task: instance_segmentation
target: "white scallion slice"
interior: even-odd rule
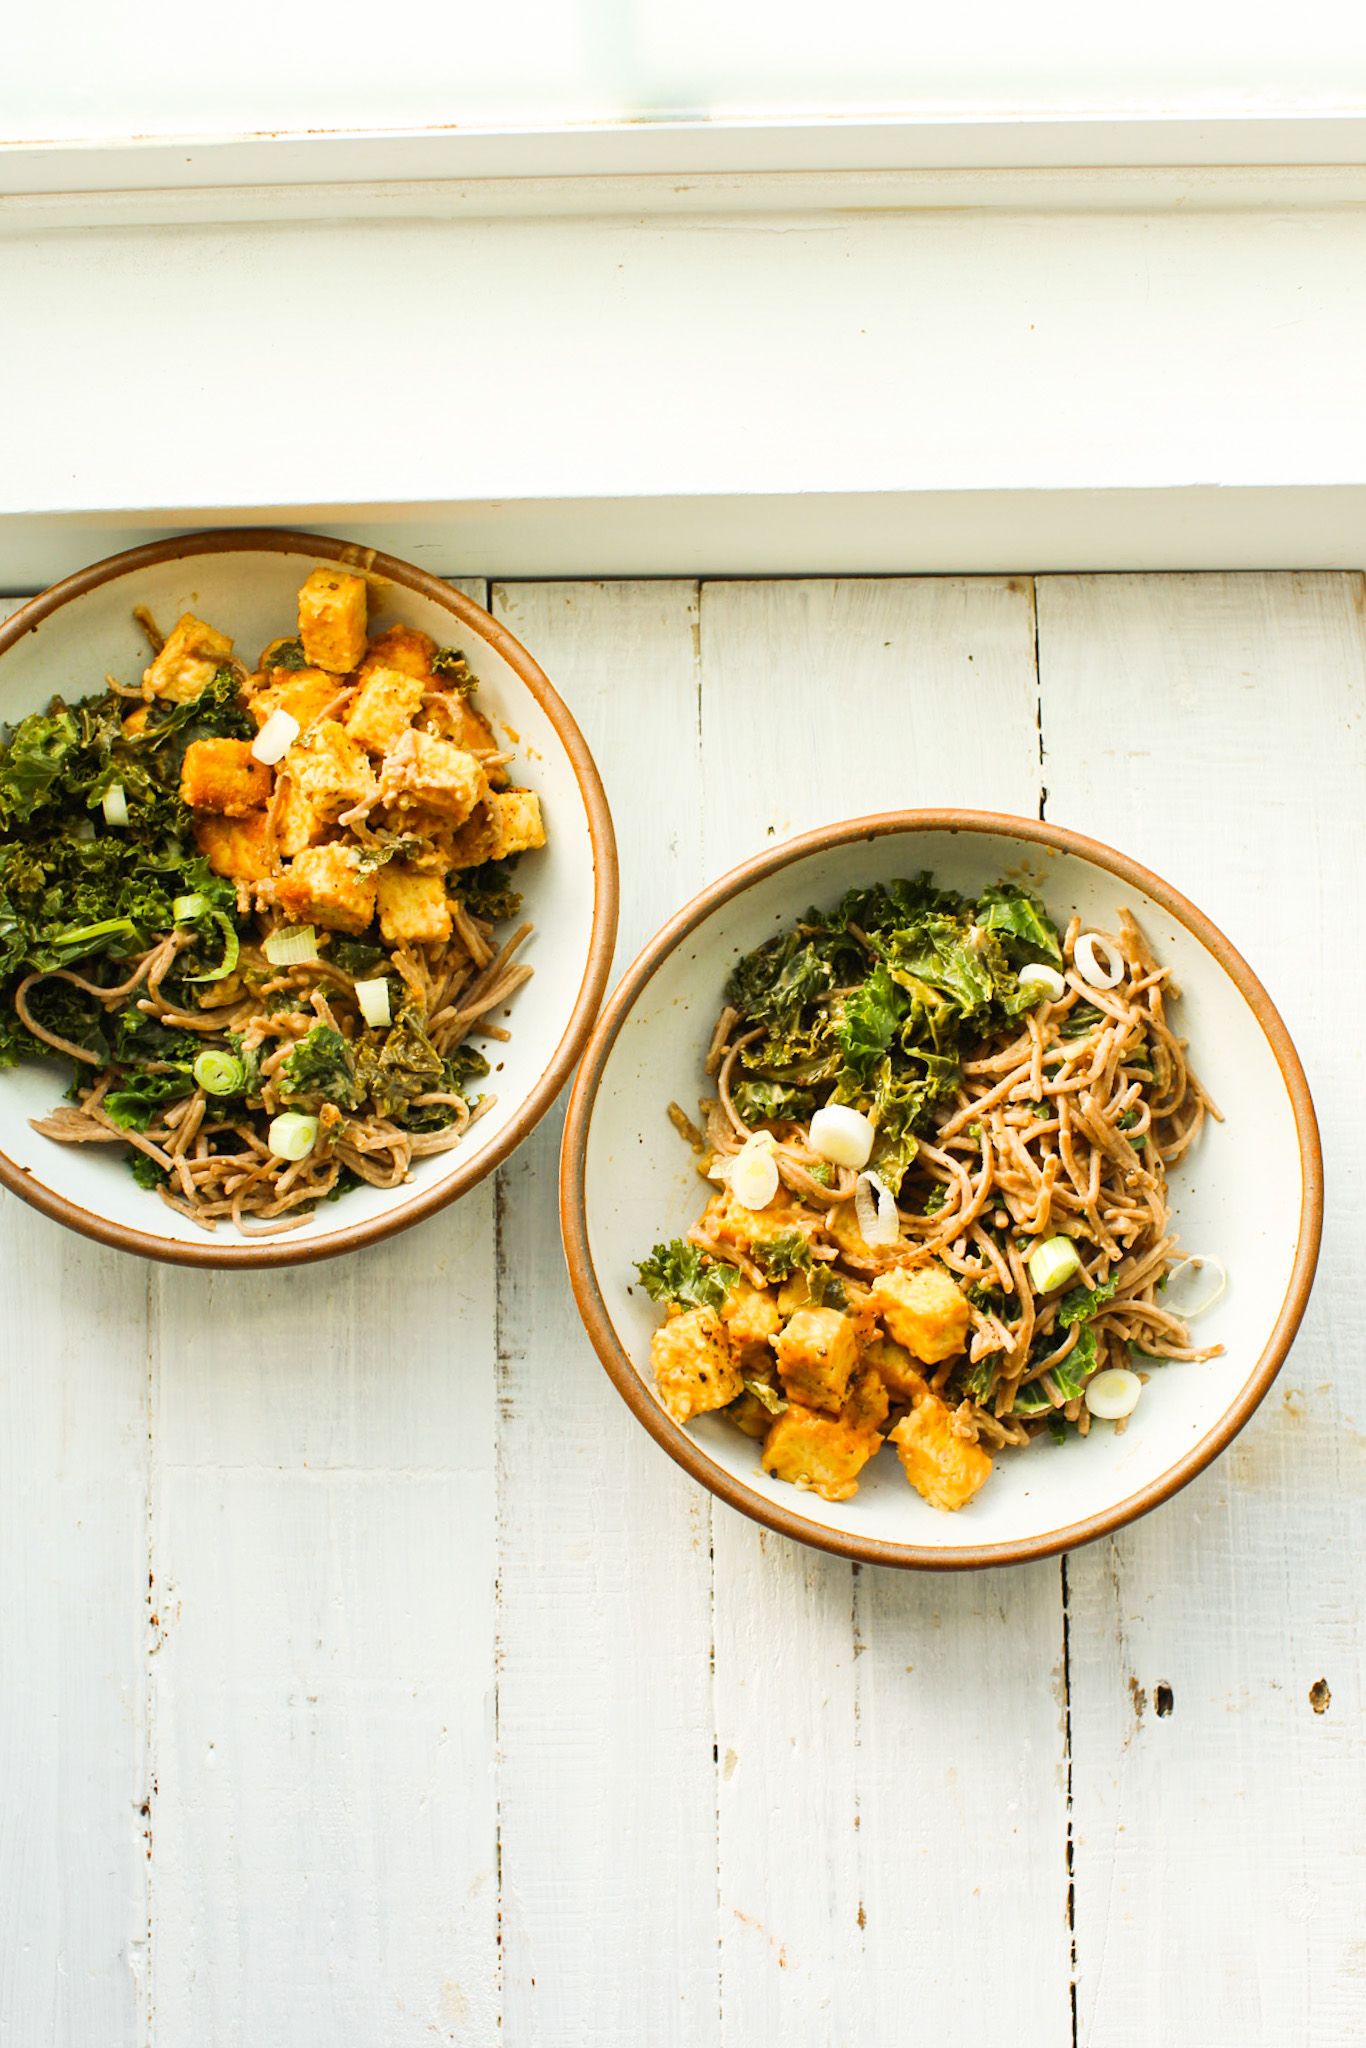
[[[263,949],[266,958],[273,966],[290,966],[310,963],[318,958],[315,929],[310,925],[278,928],[264,940]]]
[[[366,1023],[371,1028],[388,1028],[392,1023],[389,982],[387,977],[356,980],[355,994]]]
[[[901,1235],[895,1199],[879,1175],[874,1172],[863,1172],[859,1176],[855,1189],[855,1210],[860,1237],[871,1246],[895,1244]]]
[[[242,1092],[246,1077],[245,1063],[239,1058],[225,1052],[209,1049],[199,1054],[193,1065],[194,1080],[209,1094],[216,1096],[230,1096]]]
[[[1074,948],[1074,959],[1078,973],[1089,986],[1099,990],[1108,990],[1117,986],[1124,972],[1124,962],[1116,947],[1102,935],[1097,933],[1087,933],[1079,937]]]
[[[1095,1375],[1087,1385],[1084,1397],[1086,1406],[1092,1415],[1100,1419],[1115,1421],[1126,1418],[1134,1411],[1142,1391],[1142,1382],[1136,1372],[1123,1368],[1109,1368]]]
[[[265,765],[274,766],[280,761],[299,735],[301,728],[299,722],[283,709],[276,709],[269,715],[253,743],[251,750],[252,758]]]
[[[811,1148],[821,1157],[839,1166],[854,1169],[864,1168],[870,1156],[875,1134],[871,1121],[859,1111],[848,1106],[832,1104],[816,1111],[810,1120],[809,1132]]]
[[[130,823],[126,796],[123,785],[116,783],[110,785],[104,794],[102,801],[103,814],[107,824],[116,827],[125,827]]]
[[[1228,1275],[1223,1263],[1214,1255],[1189,1255],[1169,1270],[1165,1288],[1161,1290],[1162,1305],[1188,1323],[1204,1313],[1220,1299],[1228,1286]]]
[[[1024,967],[1018,974],[1018,985],[1022,988],[1040,987],[1046,991],[1050,1001],[1060,1001],[1066,992],[1066,984],[1062,975],[1048,964],[1036,963]]]
[[[269,1126],[267,1142],[271,1153],[277,1157],[297,1162],[307,1157],[314,1147],[319,1133],[319,1117],[293,1112],[286,1112],[274,1118]]]
[[[729,1177],[731,1190],[737,1202],[749,1210],[764,1209],[778,1192],[779,1177],[771,1134],[761,1133],[750,1139],[736,1156],[732,1164]]]
[[[1056,1235],[1035,1246],[1028,1259],[1029,1274],[1035,1290],[1041,1294],[1053,1292],[1067,1282],[1079,1271],[1080,1261],[1072,1240],[1064,1235]]]
[[[172,909],[173,918],[176,923],[193,922],[202,915],[207,906],[206,899],[202,894],[188,894],[177,897],[174,901]]]

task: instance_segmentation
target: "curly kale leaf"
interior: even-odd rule
[[[309,666],[301,641],[297,638],[278,641],[271,646],[262,657],[262,670],[278,670],[296,672]]]
[[[864,1084],[893,1041],[907,1007],[905,996],[892,980],[885,965],[881,961],[858,990],[844,1001],[834,1024],[834,1036],[844,1055],[845,1074]]]
[[[738,1269],[719,1261],[712,1260],[699,1249],[678,1238],[669,1243],[656,1245],[647,1259],[636,1264],[642,1284],[652,1299],[675,1302],[683,1306],[707,1308],[719,1314],[728,1294],[739,1278]]]
[[[777,936],[739,962],[726,985],[727,1000],[748,1020],[790,1026],[801,1009],[836,986],[832,965],[819,947],[795,929]]]
[[[523,898],[510,881],[520,856],[511,855],[502,860],[486,862],[459,875],[455,893],[470,915],[494,923],[503,922],[515,916],[520,909]]]
[[[753,1257],[770,1282],[779,1282],[799,1272],[809,1274],[816,1263],[807,1237],[799,1231],[781,1232],[769,1239],[756,1242],[753,1248]]]
[[[326,950],[326,958],[354,978],[366,978],[384,961],[386,956],[383,949],[352,938],[329,934]]]
[[[1043,961],[1061,968],[1063,959],[1059,934],[1041,901],[1030,892],[1013,883],[990,886],[979,897],[976,908],[977,924],[999,936],[1008,960],[1017,968]]]
[[[193,1093],[196,1085],[191,1068],[187,1067],[168,1073],[137,1069],[120,1079],[106,1092],[101,1105],[115,1123],[125,1128],[143,1131],[165,1104]]]
[[[359,1082],[349,1046],[344,1037],[330,1026],[319,1022],[301,1039],[276,1071],[276,1082],[281,1097],[291,1099],[307,1096],[349,1111],[357,1108],[364,1099],[364,1091]]]
[[[1093,1289],[1074,1288],[1062,1297],[1059,1307],[1057,1320],[1060,1327],[1066,1328],[1079,1321],[1089,1320],[1103,1304],[1112,1298],[1118,1287],[1118,1277],[1111,1277]]]
[[[484,1077],[489,1073],[489,1061],[473,1047],[462,1045],[444,1060],[441,1078],[431,1093],[464,1094],[466,1081]],[[410,1105],[398,1112],[396,1118],[408,1131],[419,1134],[440,1132],[454,1122],[458,1112],[452,1103],[433,1103],[415,1107]]]
[[[35,713],[23,719],[8,737],[0,764],[0,817],[6,825],[28,820],[48,799],[78,744],[79,734],[76,717],[56,699],[47,715]]]
[[[465,656],[462,651],[448,647],[440,649],[432,656],[430,665],[434,674],[440,677],[446,689],[463,697],[470,697],[479,689],[478,680],[470,670]]]
[[[427,1035],[422,1014],[410,996],[402,1000],[393,1024],[379,1043],[367,1038],[355,1050],[356,1076],[362,1099],[368,1093],[380,1115],[397,1116],[416,1096],[441,1090],[446,1067]]]
[[[732,1099],[738,1113],[747,1126],[753,1128],[765,1122],[784,1119],[804,1121],[814,1112],[816,1098],[810,1091],[786,1086],[775,1082],[746,1079],[738,1083],[732,1091]]]

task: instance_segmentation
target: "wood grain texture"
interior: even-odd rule
[[[573,1305],[558,1239],[556,1178],[561,1117],[557,1111],[499,1173],[500,1804],[505,2038],[507,2042],[701,2048],[717,2039],[715,1775],[711,1676],[710,1500],[639,1429],[594,1357]],[[693,584],[495,586],[495,613],[534,652],[580,723],[603,776],[617,829],[622,885],[619,967],[699,883],[697,595]],[[660,1106],[662,1143],[674,1140]]]
[[[147,1268],[79,1239],[7,1194],[0,1198],[0,1296],[6,1308],[0,1367],[0,1889],[5,1922],[0,1954],[0,2042],[61,2048],[135,2042],[145,2015],[147,1920],[146,1800],[147,1796]],[[64,1087],[62,1068],[52,1064],[53,1099]],[[0,620],[19,608],[17,600],[0,600]]]
[[[785,1541],[721,1507],[714,1514],[723,2042],[781,2041],[796,2048],[910,2037],[961,2043],[990,2037],[1007,1995],[1013,2040],[1055,2048],[1070,2036],[1063,1722],[1055,1694],[1063,1644],[1057,1567],[957,1579],[861,1569]],[[845,816],[909,805],[952,804],[1037,814],[1039,777],[1032,593],[1027,580],[989,578],[703,585],[703,811],[707,873],[715,875],[773,839]]]
[[[1363,1310],[1362,1057],[1353,1019],[1366,997],[1358,937],[1366,910],[1366,631],[1359,575],[1297,575],[1041,578],[1037,595],[1048,815],[1098,834],[1156,868],[1215,917],[1266,983],[1302,1053],[1323,1122],[1328,1200],[1323,1254],[1309,1316],[1275,1387],[1230,1454],[1162,1510],[1069,1563],[1080,2038],[1094,2048],[1146,2048],[1155,2041],[1237,2048],[1252,2042],[1366,2042],[1360,1817],[1366,1798],[1361,1557],[1366,1546],[1366,1374],[1357,1337]],[[1323,1677],[1332,1703],[1316,1714],[1309,1691]]]

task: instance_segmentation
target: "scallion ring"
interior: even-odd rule
[[[207,1049],[198,1055],[193,1064],[193,1075],[196,1082],[207,1094],[224,1097],[242,1094],[246,1079],[246,1065],[240,1058],[219,1050]]]
[[[104,792],[102,803],[103,814],[107,824],[114,827],[126,827],[130,821],[125,790],[120,783],[112,783]]]
[[[1074,948],[1074,960],[1080,977],[1091,987],[1100,990],[1109,990],[1118,985],[1124,973],[1124,961],[1116,946],[1102,934],[1089,932],[1079,937]],[[1099,958],[1103,952],[1105,963]]]
[[[901,1234],[895,1199],[877,1172],[865,1171],[860,1174],[856,1183],[854,1199],[856,1216],[860,1237],[871,1246],[895,1244]]]
[[[266,958],[273,966],[291,966],[313,962],[318,958],[315,931],[312,925],[277,928],[264,940],[263,949]]]
[[[1033,1286],[1039,1294],[1051,1293],[1071,1279],[1080,1270],[1080,1261],[1073,1242],[1069,1237],[1059,1234],[1037,1245],[1028,1258],[1028,1269]]]
[[[1017,979],[1021,989],[1036,987],[1043,989],[1051,1002],[1061,1001],[1066,992],[1066,986],[1063,976],[1052,967],[1042,963],[1033,963],[1020,970]]]
[[[296,1112],[286,1112],[273,1119],[269,1127],[267,1141],[271,1153],[278,1157],[296,1162],[304,1159],[313,1151],[319,1132],[319,1118]]]

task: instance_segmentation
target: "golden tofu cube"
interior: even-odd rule
[[[847,1423],[862,1428],[874,1428],[880,1432],[888,1417],[890,1404],[887,1391],[879,1375],[871,1367],[861,1364],[850,1382],[848,1394],[841,1411],[841,1418]]]
[[[674,1421],[683,1424],[699,1414],[727,1406],[743,1391],[740,1368],[719,1319],[709,1310],[698,1308],[669,1319],[654,1332],[651,1344],[651,1360],[662,1403]]]
[[[367,653],[361,665],[362,680],[377,669],[391,669],[419,679],[432,688],[440,687],[432,675],[431,658],[436,651],[437,643],[424,632],[404,625],[397,625],[370,639]]]
[[[250,742],[225,737],[192,742],[187,748],[182,765],[180,797],[189,807],[231,817],[243,817],[268,803],[273,779],[270,768],[252,759]]]
[[[895,1426],[886,1440],[894,1446],[910,1483],[930,1505],[949,1512],[961,1508],[983,1484],[992,1469],[992,1457],[977,1443],[954,1432],[950,1408],[931,1393]]]
[[[817,1219],[797,1207],[789,1191],[782,1185],[764,1210],[749,1210],[735,1200],[727,1186],[709,1201],[703,1214],[708,1225],[721,1240],[745,1252],[776,1237],[795,1232],[808,1236],[818,1226]]]
[[[296,786],[291,777],[285,776],[286,789],[276,816],[276,843],[281,854],[291,858],[306,848],[324,842],[335,829],[331,821],[320,814]]]
[[[496,842],[497,831],[488,799],[475,806],[468,819],[449,837],[448,846],[451,867],[459,869],[479,865],[492,857],[492,850]]]
[[[122,729],[125,735],[132,737],[145,731],[150,713],[150,707],[143,703],[122,720]]]
[[[332,819],[375,797],[375,784],[366,752],[334,719],[317,722],[291,746],[282,765],[306,801],[322,816]]]
[[[364,578],[335,568],[314,569],[299,591],[298,608],[299,636],[309,665],[336,675],[348,673],[358,666],[366,654],[367,592]]]
[[[458,724],[458,729],[453,728],[452,737],[455,743],[470,751],[501,751],[490,724],[469,698],[458,698],[450,695],[447,700],[452,717]]]
[[[475,758],[449,743],[409,727],[383,759],[380,784],[385,798],[402,810],[421,810],[437,813],[449,824],[462,825],[477,805],[489,795],[487,777]]]
[[[234,641],[187,612],[181,617],[143,677],[144,694],[177,702],[186,702],[201,694],[231,655]]]
[[[883,1440],[876,1430],[795,1403],[773,1420],[765,1438],[761,1461],[764,1471],[831,1502],[847,1499],[858,1491],[857,1475],[880,1448]]]
[[[494,827],[494,842],[489,858],[502,859],[519,852],[542,848],[547,840],[541,816],[539,798],[533,791],[518,788],[502,792],[491,792],[487,799]]]
[[[850,1317],[832,1308],[800,1309],[773,1341],[780,1375],[790,1399],[806,1406],[839,1410],[843,1404],[858,1356],[854,1322]]]
[[[900,1269],[880,1273],[871,1290],[870,1305],[880,1317],[893,1341],[905,1347],[923,1363],[935,1364],[965,1349],[970,1325],[969,1304],[946,1270],[932,1265],[909,1273]]]
[[[277,871],[279,863],[274,842],[269,838],[267,812],[259,810],[239,819],[206,814],[195,819],[194,828],[196,844],[214,872],[229,879],[250,881],[264,879]]]
[[[861,1361],[875,1371],[889,1395],[898,1402],[912,1401],[928,1392],[927,1381],[917,1369],[908,1350],[889,1339],[878,1338],[864,1344],[861,1351]]]
[[[452,931],[452,917],[442,874],[420,871],[406,863],[391,861],[379,870],[377,878],[377,899],[382,937],[390,945],[431,943],[448,939]]]
[[[313,924],[355,935],[365,931],[375,915],[376,887],[375,874],[358,869],[354,851],[338,842],[305,849],[298,853],[277,884],[277,902],[291,922]]]
[[[383,754],[393,748],[420,707],[423,690],[423,681],[395,667],[376,667],[370,671],[346,715],[346,728],[353,738],[370,751]]]
[[[259,728],[279,708],[295,719],[302,731],[306,731],[334,701],[338,694],[337,678],[320,669],[305,669],[296,671],[277,670],[249,699],[249,709]]]
[[[777,1304],[767,1290],[758,1289],[742,1275],[729,1290],[721,1310],[722,1318],[733,1341],[739,1345],[762,1343],[777,1334],[783,1323]]]

